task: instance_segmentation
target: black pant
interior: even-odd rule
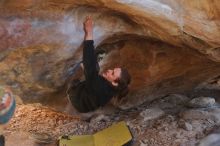
[[[3,135],[0,135],[0,146],[5,146],[5,139]]]
[[[82,82],[79,80],[73,80],[70,84],[67,91],[68,97],[72,105],[78,112],[83,112],[84,110],[81,105],[81,101],[80,97],[77,96],[78,91],[80,87],[78,86],[80,86]]]

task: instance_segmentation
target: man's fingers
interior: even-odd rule
[[[90,16],[86,16],[86,17],[85,21],[92,20],[92,17]]]
[[[90,19],[92,18],[90,16],[86,16],[86,21]]]

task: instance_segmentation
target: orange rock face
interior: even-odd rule
[[[220,1],[196,0],[192,1],[188,0],[181,1],[169,0],[147,0],[143,1],[133,0],[116,0],[112,1],[102,0],[85,0],[81,1],[67,0],[62,1],[54,0],[47,1],[41,0],[36,1],[32,0],[18,1],[14,0],[0,1],[0,83],[10,85],[19,96],[26,102],[34,102],[39,101],[49,104],[52,98],[59,100],[65,96],[66,85],[74,75],[71,72],[71,68],[82,56],[82,50],[81,45],[83,41],[83,34],[82,23],[86,15],[91,15],[95,21],[94,36],[95,46],[108,52],[101,63],[102,70],[109,67],[120,66],[124,66],[128,68],[132,76],[132,82],[126,103],[123,103],[123,107],[130,107],[160,97],[169,93],[189,93],[196,87],[202,83],[219,75],[219,63],[220,59],[219,55],[220,37]]]

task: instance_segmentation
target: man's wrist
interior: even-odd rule
[[[88,40],[93,40],[93,33],[91,32],[86,32],[85,34],[85,38],[83,39]]]

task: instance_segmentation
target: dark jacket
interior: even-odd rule
[[[111,83],[106,80],[106,79],[99,75],[99,68],[97,60],[97,57],[94,50],[94,44],[93,40],[86,40],[85,42],[84,40],[83,57],[84,73],[85,77],[85,81],[79,82],[75,88],[75,86],[70,89],[69,96],[70,99],[73,106],[80,112],[87,112],[92,111],[104,105],[109,102],[111,98],[116,94],[115,90],[111,84]]]

